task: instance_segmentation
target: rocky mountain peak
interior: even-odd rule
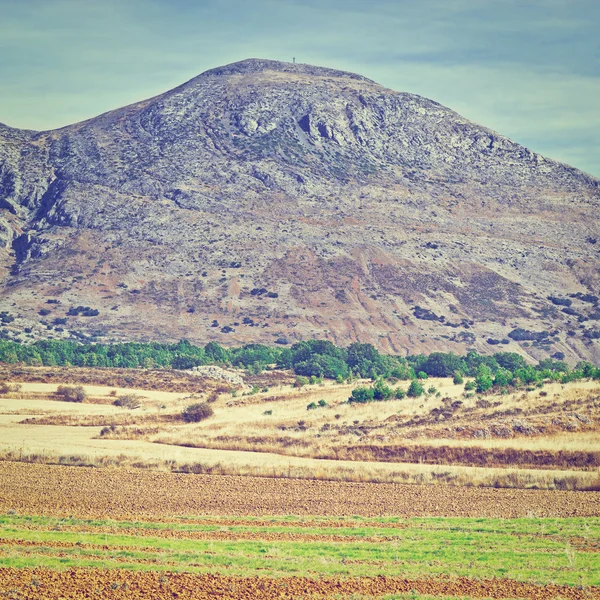
[[[203,78],[217,76],[226,76],[240,74],[244,74],[263,73],[268,71],[297,74],[310,75],[318,77],[330,77],[344,79],[350,79],[374,83],[369,79],[357,74],[334,69],[306,64],[286,62],[271,60],[254,58],[250,58],[206,71],[199,76]]]
[[[191,339],[195,341],[290,343],[308,337],[324,337],[341,344],[361,339],[390,352],[493,350],[498,346],[532,356],[598,357],[600,274],[598,267],[600,190],[597,179],[544,157],[424,97],[388,90],[359,75],[308,65],[250,59],[208,71],[170,92],[59,130],[39,133],[0,128],[0,248],[3,258],[2,308],[16,313],[13,335],[121,339]],[[91,307],[89,311],[67,313],[70,306]],[[40,311],[50,311],[52,318],[40,318]]]

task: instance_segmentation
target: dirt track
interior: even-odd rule
[[[348,483],[321,481],[211,475],[189,475],[133,470],[54,466],[7,462],[0,462],[0,512],[4,513],[13,510],[20,514],[93,517],[130,518],[193,515],[313,515],[336,516],[350,515],[373,516],[393,515],[402,517],[423,516],[502,517],[508,518],[533,515],[543,517],[600,516],[600,492],[589,492],[447,487],[392,484]]]
[[[73,569],[65,571],[57,571],[42,569],[0,569],[0,592],[5,592],[7,598],[39,600],[60,598],[65,600],[82,598],[81,590],[94,590],[93,598],[127,599],[150,598],[158,600],[177,598],[185,598],[191,600],[203,600],[217,597],[223,600],[241,600],[248,598],[274,599],[348,597],[353,594],[363,594],[374,598],[389,594],[409,593],[414,590],[423,594],[461,596],[469,596],[475,598],[518,598],[545,600],[557,598],[572,599],[589,599],[600,598],[599,588],[578,589],[564,586],[540,586],[499,579],[489,581],[461,578],[411,580],[387,577],[338,579],[334,578],[310,579],[300,577],[275,579],[265,577],[255,578],[242,578],[207,575],[178,574],[87,569]]]

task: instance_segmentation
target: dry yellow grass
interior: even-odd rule
[[[337,449],[391,445],[488,449],[505,449],[583,452],[600,451],[600,443],[592,424],[589,430],[556,432],[551,435],[521,436],[506,438],[462,438],[450,433],[447,423],[436,423],[430,427],[398,425],[406,421],[425,418],[431,411],[449,405],[445,398],[463,401],[464,416],[457,422],[480,420],[484,414],[494,410],[510,411],[518,408],[526,414],[548,403],[583,402],[600,388],[592,382],[545,386],[543,398],[538,390],[485,399],[502,405],[493,409],[476,409],[476,398],[464,398],[463,386],[455,386],[450,379],[431,379],[425,385],[436,387],[440,395],[359,405],[345,403],[355,384],[324,383],[297,389],[288,385],[252,395],[221,394],[213,404],[214,417],[197,424],[142,423],[159,415],[176,414],[195,400],[190,394],[138,389],[134,391],[141,397],[141,407],[134,411],[110,405],[115,395],[133,391],[103,386],[85,386],[87,391],[105,404],[72,404],[49,399],[0,398],[0,451],[21,456],[39,455],[56,462],[60,456],[80,455],[91,464],[107,457],[131,464],[135,462],[170,468],[174,465],[201,464],[208,469],[219,468],[222,472],[343,479],[358,481],[408,481],[489,484],[502,478],[512,478],[517,485],[552,487],[553,481],[574,478],[580,486],[592,485],[597,477],[596,468],[585,471],[548,466],[543,470],[507,465],[500,468],[477,467],[460,464],[436,464],[376,462],[366,454],[364,460],[322,460],[314,457],[335,457]],[[141,424],[117,429],[115,434],[100,436],[100,427],[28,425],[18,422],[35,416],[73,419],[80,415],[84,422],[94,416],[111,417],[118,426],[120,420],[137,418]],[[51,399],[57,384],[23,383],[22,394],[38,394]],[[324,399],[328,407],[307,411],[307,404]],[[400,382],[396,387],[407,388],[408,382]]]

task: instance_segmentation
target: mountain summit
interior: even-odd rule
[[[360,75],[314,66],[252,59],[213,69],[162,95],[54,131],[32,132],[0,126],[0,239],[2,255],[2,309],[16,317],[4,334],[22,339],[43,336],[139,340],[143,339],[280,343],[321,336],[342,345],[358,339],[397,353],[439,350],[511,350],[539,357],[600,358],[599,253],[600,181],[574,168],[552,161],[421,96],[389,90]]]

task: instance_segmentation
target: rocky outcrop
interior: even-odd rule
[[[389,90],[359,75],[317,67],[262,60],[248,60],[209,71],[167,93],[60,130],[38,133],[0,127],[0,244],[13,268],[4,279],[2,306],[22,315],[11,326],[32,328],[31,335],[103,335],[108,339],[189,339],[224,343],[293,341],[318,335],[343,344],[360,338],[393,353],[442,349],[515,350],[538,358],[559,353],[570,359],[600,356],[594,331],[600,328],[597,304],[573,298],[570,307],[554,305],[547,296],[598,295],[600,283],[598,264],[600,181],[571,167],[547,159],[423,97]],[[74,304],[100,309],[98,317],[69,317],[58,333],[52,323]],[[529,342],[508,337],[516,327],[543,334]],[[37,313],[47,299],[59,300],[42,324]]]
[[[207,365],[205,366],[200,366],[192,368],[190,372],[200,377],[222,381],[238,386],[244,386],[244,379],[240,374],[229,371],[213,365]]]

